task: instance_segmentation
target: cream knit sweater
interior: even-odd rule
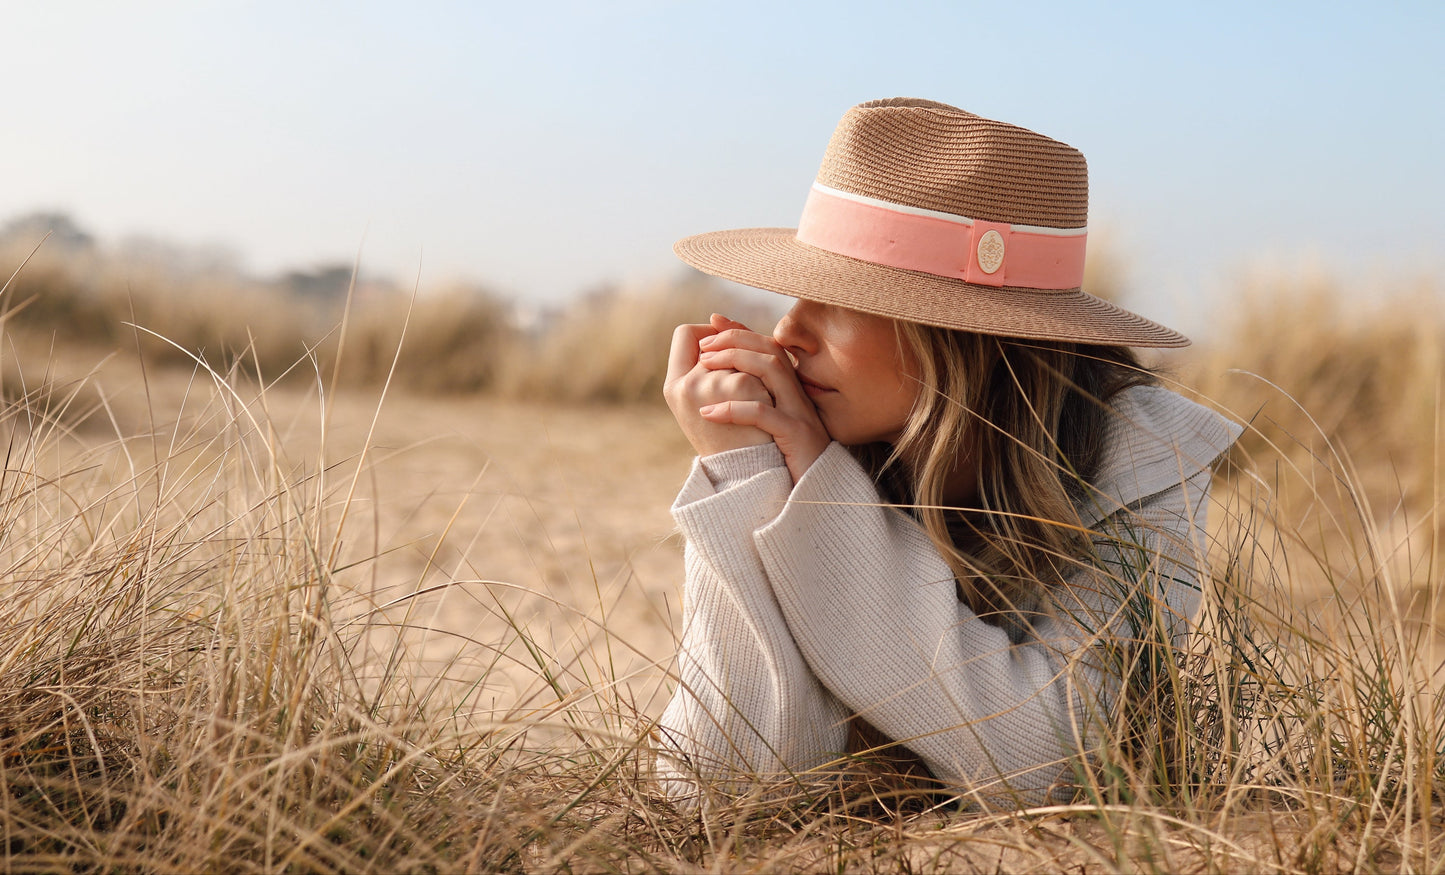
[[[974,804],[1009,809],[1073,794],[1069,780],[1119,682],[1100,642],[1133,634],[1130,619],[1150,604],[1177,641],[1198,606],[1209,467],[1239,434],[1238,426],[1168,390],[1142,386],[1117,397],[1103,465],[1080,517],[1095,533],[1095,555],[1050,591],[1050,604],[1011,640],[1005,630],[978,619],[957,596],[952,572],[908,513],[881,504],[873,482],[846,449],[834,442],[794,486],[776,445],[742,448],[697,460],[672,509],[686,542],[682,640],[678,656],[678,686],[660,721],[658,767],[668,792],[687,799],[706,785],[734,791],[766,777],[799,780],[841,758],[846,745],[848,716],[857,714],[920,756],[938,778]]]

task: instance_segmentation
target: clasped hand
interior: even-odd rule
[[[798,379],[791,358],[775,340],[715,313],[708,324],[679,325],[673,336],[664,391],[668,405],[695,451],[702,456],[773,441],[779,447],[795,484],[821,454],[831,439]]]

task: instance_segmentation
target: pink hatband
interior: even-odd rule
[[[1051,290],[1077,289],[1082,285],[1087,228],[1061,229],[986,221],[887,202],[815,183],[808,197],[796,235],[801,243],[872,263],[963,280],[973,284]]]

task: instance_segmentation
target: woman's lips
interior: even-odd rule
[[[806,394],[813,398],[823,394],[832,393],[834,390],[813,381],[799,374],[800,382]]]

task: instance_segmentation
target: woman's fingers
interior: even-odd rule
[[[763,380],[773,398],[781,406],[792,408],[797,413],[814,410],[796,377],[794,360],[773,338],[742,328],[726,327],[739,324],[715,314],[710,324],[719,331],[699,340],[700,355],[699,362],[705,368],[734,369],[751,374]]]
[[[664,395],[675,416],[687,416],[702,406],[724,401],[754,401],[772,405],[773,397],[763,381],[755,376],[735,369],[723,369],[711,370],[701,366],[696,366],[664,388]]]
[[[771,435],[757,427],[710,421],[699,413],[699,407],[722,401],[749,401],[771,404],[771,395],[759,378],[734,370],[713,369],[699,365],[699,341],[717,331],[711,325],[685,324],[675,329],[669,354],[667,375],[662,392],[682,431],[699,455],[709,455],[727,450],[772,441]]]
[[[772,337],[755,332],[730,328],[725,328],[712,335],[703,338],[698,342],[701,353],[715,352],[732,348],[749,350],[774,357],[791,371],[797,367],[797,359]]]
[[[700,407],[699,414],[711,423],[754,427],[771,436],[781,451],[795,484],[828,445],[830,438],[813,415],[810,421],[793,416],[768,404],[756,401],[724,401]]]
[[[722,322],[715,320],[711,324],[719,331],[700,340],[699,368],[747,374],[758,379],[772,398],[772,407],[743,399],[710,405],[699,414],[710,422],[752,426],[770,434],[783,453],[795,483],[832,440],[818,415],[816,407],[804,391],[798,378],[793,360],[773,338],[742,329],[724,328]]]
[[[723,401],[701,407],[699,413],[704,417],[714,422],[756,426],[776,436],[778,431],[787,431],[789,418],[779,412],[776,408],[757,401]]]
[[[714,313],[709,324],[685,324],[677,326],[672,337],[665,381],[670,383],[681,377],[698,364],[699,353],[709,347],[708,341],[720,332],[734,332],[740,334],[753,334],[743,324]]]
[[[777,405],[788,409],[796,415],[813,410],[813,405],[803,392],[790,363],[783,359],[767,353],[733,347],[717,350],[707,350],[701,353],[698,364],[709,369],[729,369],[752,375],[762,381]]]
[[[733,329],[748,331],[747,326],[720,314],[714,313],[710,315],[710,325],[717,331],[721,331]]]
[[[786,358],[786,354],[775,340],[769,336],[742,328],[730,327],[721,329],[699,340],[700,348],[705,351],[727,348],[742,348]]]
[[[707,324],[680,325],[673,334],[664,394],[683,431],[700,455],[771,440],[782,452],[795,482],[827,446],[830,439],[814,408],[799,384],[791,358],[772,338],[748,330],[745,325],[715,313]]]
[[[700,350],[700,342],[707,337],[715,334],[716,330],[711,325],[693,324],[683,324],[675,328],[670,348],[667,372],[665,382],[670,383],[684,375],[697,364]]]

